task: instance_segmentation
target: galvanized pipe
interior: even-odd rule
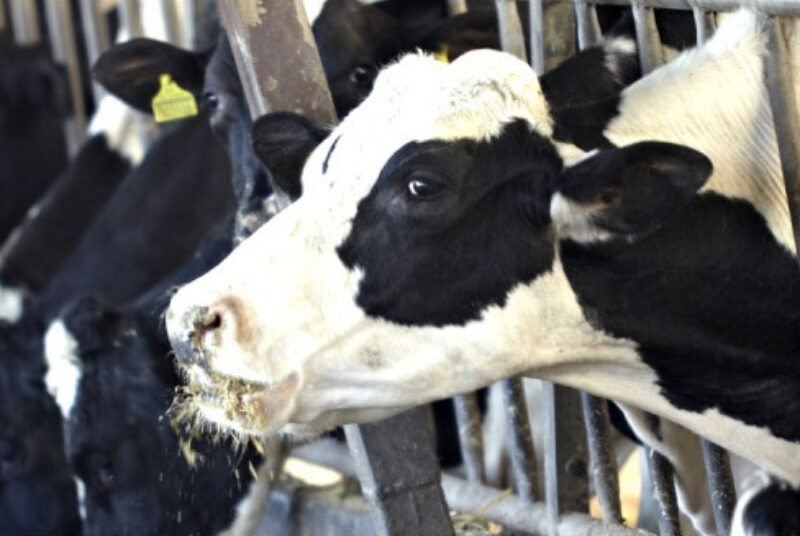
[[[90,66],[94,64],[101,54],[110,47],[110,36],[107,21],[104,13],[102,12],[100,3],[95,0],[80,0],[80,9],[83,28],[87,59]],[[95,103],[99,103],[105,92],[100,85],[93,81],[92,88],[95,99]]]
[[[511,464],[518,496],[526,503],[532,503],[539,497],[535,450],[530,429],[528,413],[522,380],[518,378],[510,378],[502,381],[500,386],[502,391],[507,420],[507,434],[509,445]]]
[[[711,35],[713,31],[713,20],[712,15],[696,7],[692,9],[696,32],[696,42],[698,46],[703,44]]]
[[[483,441],[481,431],[481,419],[477,401],[477,397],[475,393],[468,394],[454,397],[453,401],[458,429],[459,443],[468,481],[474,483],[482,483],[485,479],[483,459]]]
[[[545,57],[544,17],[543,4],[543,0],[529,0],[529,15],[530,37],[530,62],[535,72],[540,75],[544,73],[546,68]]]
[[[10,5],[11,23],[15,41],[18,44],[34,44],[40,42],[41,38],[38,20],[38,9],[35,0],[10,0]]]
[[[640,66],[643,75],[647,74],[663,63],[660,40],[653,10],[652,8],[645,7],[641,0],[632,0],[631,7],[633,15],[640,60]]]
[[[118,4],[120,23],[120,27],[126,31],[129,38],[139,37],[144,34],[139,5],[137,0],[119,0]]]
[[[515,0],[495,0],[495,4],[497,12],[501,46],[504,51],[512,54],[526,62],[527,58],[524,35],[519,14]]]
[[[655,450],[645,446],[649,476],[653,486],[653,490],[658,510],[659,536],[677,536],[681,534],[679,518],[679,513],[674,482],[674,471],[669,461]]]
[[[792,75],[792,67],[786,42],[780,27],[779,19],[772,19],[768,25],[768,51],[766,69],[766,82],[769,94],[786,192],[797,251],[800,252],[800,117],[797,109],[795,91]]]
[[[602,37],[599,24],[594,6],[590,6],[586,0],[574,0],[577,27],[578,45],[580,49],[584,49],[593,45],[599,41]]]
[[[184,47],[188,46],[184,39],[176,5],[174,0],[160,0],[160,10],[166,33],[167,41],[176,46],[180,47]]]
[[[701,442],[705,467],[708,478],[709,491],[717,529],[718,536],[728,536],[731,526],[731,522],[736,501],[736,494],[727,451],[708,440],[702,439]]]
[[[76,154],[86,137],[87,121],[76,41],[76,37],[72,22],[71,6],[68,0],[47,0],[45,4],[48,29],[51,47],[54,59],[66,66],[68,77],[73,112],[72,117],[66,119],[64,126],[68,152],[70,156]]]
[[[593,396],[586,393],[581,393],[581,399],[584,423],[586,430],[591,471],[596,492],[603,514],[603,520],[608,523],[622,523],[622,518],[619,491],[619,480],[617,464],[613,451],[608,425],[609,421],[607,404],[605,400]]]

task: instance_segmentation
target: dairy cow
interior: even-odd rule
[[[370,96],[310,153],[302,174],[303,197],[240,246],[220,265],[173,296],[166,325],[180,364],[200,393],[195,407],[207,419],[241,432],[312,434],[336,424],[379,419],[420,403],[468,391],[506,376],[524,374],[551,380],[663,416],[711,439],[794,485],[800,484],[800,361],[800,277],[763,76],[766,34],[756,14],[745,11],[728,18],[709,42],[684,54],[626,89],[591,142],[564,135],[544,88],[526,64],[501,53],[477,50],[446,66],[424,55],[410,55],[380,73]],[[298,134],[308,131],[304,122],[285,115],[267,121],[295,125]],[[792,31],[789,51],[796,53],[798,32]]]

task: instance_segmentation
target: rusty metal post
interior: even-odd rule
[[[472,483],[482,483],[485,479],[485,474],[483,460],[483,439],[481,433],[481,418],[478,405],[475,392],[454,397],[453,402],[458,429],[459,443],[463,461],[467,476],[467,480]]]
[[[38,8],[35,0],[10,0],[11,25],[13,30],[14,37],[16,44],[34,44],[41,41],[38,19]]]
[[[768,24],[769,36],[766,72],[766,82],[769,93],[779,152],[796,247],[800,252],[800,116],[797,109],[794,83],[792,77],[792,66],[785,37],[781,31],[779,19],[771,19]]]
[[[72,117],[66,119],[64,127],[68,153],[71,156],[75,154],[85,139],[87,122],[76,39],[69,0],[47,0],[45,4],[48,30],[52,52],[55,60],[65,65],[67,70],[73,113]]]
[[[510,53],[525,61],[527,57],[524,35],[517,5],[515,0],[495,0],[502,49],[506,52]]]

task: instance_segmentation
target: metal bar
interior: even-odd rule
[[[587,440],[582,420],[582,412],[580,396],[577,391],[561,386],[545,382],[543,391],[545,414],[545,474],[546,498],[550,522],[554,526],[564,512],[588,512],[588,505]]]
[[[534,70],[538,75],[542,75],[545,71],[545,51],[544,28],[544,17],[543,4],[542,0],[530,0],[529,6],[530,44],[530,62]]]
[[[617,465],[611,442],[608,425],[609,421],[607,404],[605,400],[592,396],[587,393],[581,393],[581,399],[584,422],[588,443],[591,472],[595,486],[595,490],[601,507],[604,521],[608,523],[621,523],[622,519],[619,492],[619,479]]]
[[[15,42],[18,44],[34,44],[40,42],[41,38],[38,21],[38,9],[35,0],[10,0],[10,7],[11,21]]]
[[[469,482],[478,483],[485,481],[485,475],[483,461],[483,442],[481,432],[481,420],[476,393],[471,393],[465,395],[457,396],[453,399],[461,453]]]
[[[575,15],[577,26],[578,45],[581,50],[591,46],[598,42],[601,38],[601,33],[594,5],[590,7],[586,0],[574,0],[575,10]]]
[[[184,41],[176,5],[173,0],[160,0],[160,9],[166,34],[167,41],[174,45],[181,47],[187,45]]]
[[[679,513],[674,482],[674,470],[667,459],[651,448],[645,447],[647,458],[647,463],[650,479],[653,486],[654,497],[658,506],[658,519],[660,536],[676,536],[680,535]]]
[[[84,39],[86,48],[87,60],[90,66],[94,64],[102,52],[106,51],[110,46],[110,37],[109,30],[105,15],[102,11],[100,3],[95,0],[80,0],[80,9],[83,26]],[[92,88],[95,100],[98,105],[104,93],[104,91],[100,85],[93,81]]]
[[[577,47],[574,4],[570,2],[550,5],[545,8],[544,15],[545,57],[545,70],[551,70],[575,54]]]
[[[137,0],[119,0],[118,6],[120,17],[120,27],[126,30],[129,38],[139,37],[144,34],[139,6]]]
[[[522,500],[528,503],[534,502],[539,496],[535,449],[530,429],[529,418],[524,391],[523,382],[519,377],[501,381],[501,387],[507,419],[507,431],[509,443],[510,459],[518,494]]]
[[[464,13],[468,10],[466,0],[448,0],[448,10],[451,15],[455,15]]]
[[[4,32],[7,27],[6,12],[6,4],[5,0],[0,0],[0,32]]]
[[[75,155],[85,139],[87,122],[75,32],[73,27],[70,0],[47,0],[45,6],[50,43],[54,59],[66,66],[68,77],[73,112],[72,117],[66,119],[64,127],[68,154]]]
[[[643,75],[648,73],[663,63],[660,41],[657,28],[655,22],[655,16],[652,8],[645,7],[640,0],[632,0],[631,5],[633,16],[639,53],[641,70]]]
[[[563,515],[553,526],[547,515],[547,506],[541,503],[527,504],[514,494],[498,500],[500,491],[483,485],[471,484],[445,473],[442,477],[442,486],[449,505],[458,512],[480,512],[487,518],[502,524],[504,528],[515,533],[536,534],[552,534],[562,536],[646,536],[652,534],[645,531],[629,528],[622,525],[610,525],[582,513],[571,513]]]
[[[796,247],[800,252],[800,117],[798,113],[790,59],[785,38],[782,34],[778,18],[768,23],[768,50],[766,69],[766,84],[768,89],[778,144],[779,152]]]
[[[736,501],[736,494],[728,454],[724,449],[707,440],[703,439],[701,441],[705,467],[708,478],[709,489],[718,536],[729,536],[732,516]]]
[[[527,62],[527,57],[523,30],[519,14],[515,0],[495,0],[501,44],[502,49],[506,52],[510,53]]]
[[[707,11],[734,11],[745,5],[751,5],[741,0],[637,0],[644,7],[683,10],[690,10],[695,7]],[[758,0],[757,6],[759,11],[767,15],[776,16],[800,16],[800,0]],[[587,0],[589,4],[627,6],[631,5],[631,0]],[[573,0],[544,0],[546,4],[572,3]]]
[[[710,37],[713,32],[713,28],[714,28],[712,15],[696,7],[692,9],[696,32],[697,39],[696,41],[698,46],[703,44]]]
[[[363,426],[345,425],[345,432],[356,466],[363,493],[373,505],[373,518],[379,535],[389,536],[410,534],[441,535],[454,535],[440,482],[441,476],[433,442],[432,417],[429,406],[422,406],[381,422]]]

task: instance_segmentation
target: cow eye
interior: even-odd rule
[[[372,67],[366,64],[363,64],[356,67],[352,72],[350,77],[352,82],[357,85],[362,86],[368,86],[372,81],[373,76],[373,71]]]
[[[435,197],[444,190],[444,187],[440,184],[426,177],[418,176],[413,176],[408,182],[408,191],[411,196],[416,199],[429,199]]]
[[[203,94],[203,102],[206,107],[210,110],[214,110],[218,107],[219,103],[219,98],[217,94],[210,91],[208,91]]]

